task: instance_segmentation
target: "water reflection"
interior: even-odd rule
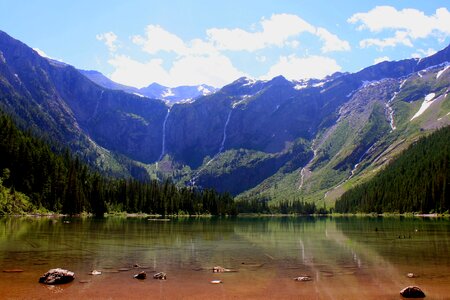
[[[404,275],[410,271],[421,275],[415,283],[427,284],[430,291],[438,296],[450,292],[446,286],[450,286],[450,221],[446,219],[390,218],[335,218],[291,217],[273,218],[269,217],[207,218],[180,218],[166,221],[143,218],[127,218],[113,217],[104,219],[92,219],[6,218],[0,219],[0,266],[3,270],[20,267],[39,274],[51,267],[60,266],[85,274],[94,269],[114,273],[123,268],[131,268],[135,263],[150,271],[161,270],[186,274],[208,270],[213,266],[219,265],[239,271],[239,282],[267,282],[272,278],[285,278],[289,280],[301,274],[308,274],[314,278],[314,289],[326,298],[337,292],[361,294],[357,287],[363,284],[373,288],[385,286],[395,290],[410,283]],[[386,296],[387,291],[379,291],[378,296]]]

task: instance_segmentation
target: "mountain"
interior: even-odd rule
[[[180,102],[189,102],[199,97],[211,94],[217,91],[217,88],[208,85],[182,86],[171,88],[163,86],[157,83],[153,83],[146,87],[140,89],[119,84],[111,80],[98,71],[90,70],[79,70],[81,73],[95,83],[107,89],[120,90],[143,97],[164,100],[167,104],[172,104]]]
[[[450,127],[446,127],[435,132],[413,144],[376,176],[370,180],[347,191],[342,196],[336,203],[335,211],[346,213],[364,212],[368,213],[373,212],[381,213],[386,212],[420,212],[425,213],[434,212],[443,213],[450,210],[450,191],[448,187],[450,175]]]
[[[100,168],[110,173],[148,177],[146,170],[140,164],[130,161],[154,162],[159,156],[162,137],[161,125],[167,112],[167,107],[161,100],[147,99],[120,91],[106,89],[97,85],[88,79],[72,66],[55,62],[40,56],[32,49],[0,31],[0,108],[15,118],[21,126],[35,131],[62,145],[67,145],[76,153]]]
[[[204,214],[221,215],[235,215],[236,211],[233,199],[229,194],[219,194],[210,190],[202,190],[187,188],[178,188],[168,180],[161,182],[154,180],[150,182],[144,182],[130,179],[126,180],[106,177],[92,171],[87,165],[71,155],[69,151],[64,151],[64,154],[53,151],[47,142],[19,129],[10,117],[0,113],[0,182],[0,214],[19,214],[41,212],[47,210],[69,214],[92,213],[98,216],[103,216],[108,209],[116,211],[125,211],[131,213],[144,213],[164,215],[168,214],[173,215],[181,213],[192,215]]]
[[[383,62],[354,73],[337,73],[322,79],[291,81],[281,76],[265,81],[240,78],[211,94],[188,101],[168,105],[163,101],[135,95],[118,90],[108,89],[88,79],[72,66],[58,64],[39,56],[25,45],[1,32],[0,37],[0,104],[4,110],[18,117],[25,126],[44,132],[81,153],[102,169],[118,170],[128,176],[135,173],[161,179],[169,177],[180,185],[193,185],[231,192],[243,201],[249,200],[278,202],[288,200],[301,199],[331,204],[346,190],[371,178],[389,161],[421,136],[450,124],[448,90],[450,86],[450,51],[448,47],[428,58]],[[153,85],[160,94],[163,88]],[[110,88],[118,87],[108,83]]]

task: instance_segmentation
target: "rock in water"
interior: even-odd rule
[[[93,272],[92,270],[90,274],[93,275],[101,275],[102,273],[102,272],[97,270],[93,270]]]
[[[219,284],[223,282],[220,280],[213,280],[209,282],[213,284]]]
[[[312,278],[311,277],[307,275],[302,275],[304,276],[301,276],[294,278],[294,280],[299,281],[312,281]]]
[[[146,273],[143,271],[141,271],[141,272],[135,275],[134,274],[134,278],[144,280],[142,279],[146,279]]]
[[[45,273],[44,275],[40,277],[39,282],[42,283],[51,285],[68,283],[74,280],[75,277],[73,272],[64,269],[58,268],[54,269],[52,269]]]
[[[230,272],[231,270],[224,268],[220,266],[216,266],[212,268],[213,272],[213,273],[217,273]]]
[[[405,298],[424,298],[425,296],[424,292],[418,287],[414,286],[409,286],[407,287],[406,287],[400,291],[400,295],[404,297]]]
[[[166,277],[166,273],[162,272],[159,272],[153,275],[154,280],[155,279],[164,280],[168,279]]]

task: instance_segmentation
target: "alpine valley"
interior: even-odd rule
[[[81,71],[69,65],[43,57],[23,43],[0,31],[0,109],[13,117],[21,127],[69,148],[91,165],[104,173],[120,177],[133,177],[141,180],[170,178],[179,186],[190,185],[213,188],[220,192],[228,192],[242,200],[262,200],[274,203],[287,200],[301,199],[329,206],[348,189],[371,178],[398,154],[423,136],[440,128],[450,125],[450,46],[429,57],[380,63],[366,68],[356,73],[336,73],[321,80],[290,81],[281,76],[265,81],[241,78],[219,89],[207,86],[169,88],[154,84],[140,90],[114,83],[100,73],[93,71]]]

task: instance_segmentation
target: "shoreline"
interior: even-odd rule
[[[418,218],[449,218],[450,214],[445,214],[431,213],[427,214],[419,213],[384,213],[380,214],[372,213],[347,213],[343,214],[339,213],[323,214],[272,214],[250,213],[242,213],[233,216],[229,215],[225,216],[219,216],[207,214],[197,215],[165,215],[138,213],[115,212],[113,213],[105,213],[104,218],[114,217],[131,218],[149,218],[150,221],[157,221],[174,219],[179,218],[228,218],[251,217],[272,217],[276,218],[283,217],[336,217],[391,217]],[[0,215],[0,218],[5,217],[20,217],[43,218],[53,219],[68,218],[97,218],[92,214],[86,213],[71,215],[56,213],[29,213],[25,214],[10,214]]]

